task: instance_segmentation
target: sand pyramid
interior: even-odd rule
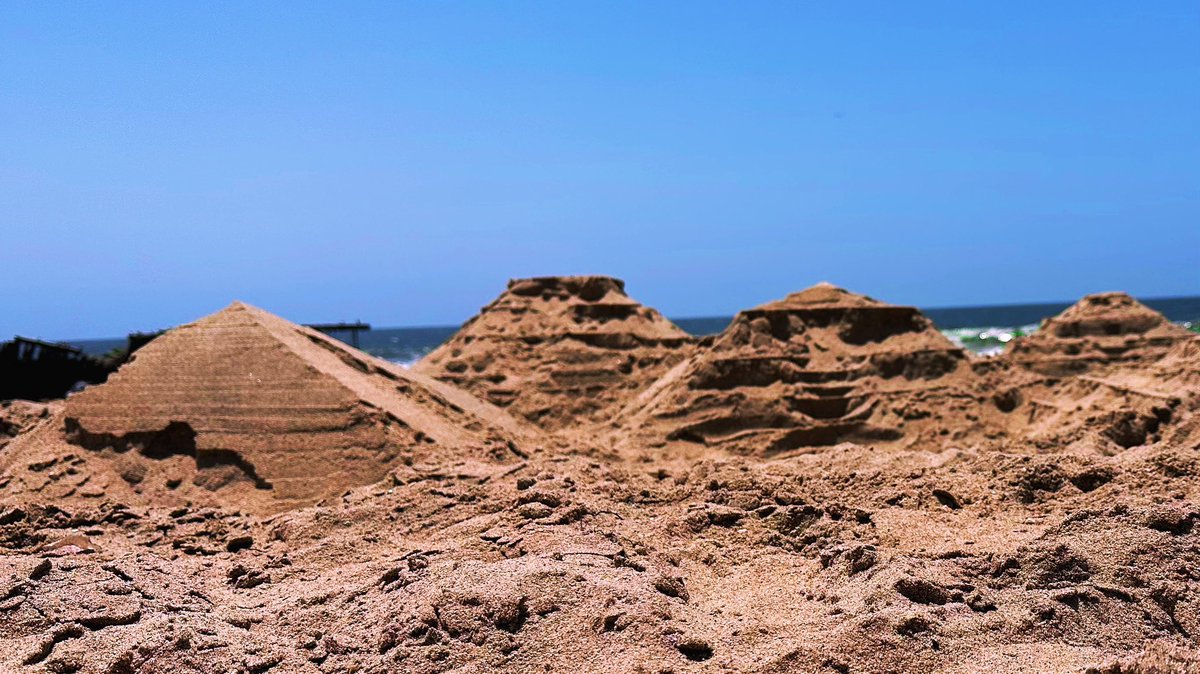
[[[972,376],[963,351],[951,343],[916,308],[890,305],[824,283],[738,314],[730,326],[713,341],[656,383],[622,415],[630,429],[669,440],[689,441],[766,454],[807,446],[835,444],[847,440],[891,440],[901,438],[905,428],[954,409],[953,399],[922,400],[958,379]]]
[[[467,323],[449,340],[415,365],[414,370],[456,384],[545,428],[557,429],[570,424],[603,421],[685,356],[693,338],[653,310],[626,296],[622,280],[601,276],[528,278],[510,281],[507,290]]]
[[[392,466],[438,455],[479,454],[512,445],[525,432],[506,413],[457,389],[368,356],[322,334],[247,305],[235,303],[221,311],[168,332],[147,345],[105,383],[68,398],[54,432],[79,455],[109,454],[127,464],[132,456],[163,465],[180,456],[195,461],[197,483],[215,490],[231,483],[250,483],[281,501],[308,501],[381,479]]]
[[[1009,346],[1005,357],[1040,374],[1060,376],[1082,373],[1102,365],[1135,362],[1151,362],[1160,358],[1176,343],[1189,337],[1189,332],[1125,293],[1110,292],[1089,295],[1056,316],[1045,320],[1035,334],[1014,340]]]
[[[1005,385],[1016,387],[1026,409],[1011,418],[1010,428],[1041,448],[1058,448],[1075,444],[1088,450],[1112,453],[1164,441],[1169,445],[1200,449],[1200,336],[1174,324],[1122,292],[1090,295],[1057,316],[1044,321],[1037,333],[1014,341],[999,362],[1007,367]]]

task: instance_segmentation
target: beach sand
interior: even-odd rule
[[[0,671],[59,672],[989,672],[1200,673],[1200,339],[1121,293],[1089,296],[996,356],[981,359],[948,342],[920,312],[822,284],[740,313],[722,334],[697,341],[630,297],[617,279],[593,276],[518,280],[428,358],[408,371],[240,302],[157,338],[104,384],[51,404],[0,405]]]

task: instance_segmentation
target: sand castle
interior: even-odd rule
[[[694,442],[742,451],[770,454],[806,446],[819,446],[854,440],[866,442],[895,440],[932,416],[950,411],[943,399],[939,405],[924,404],[922,398],[971,375],[964,351],[950,342],[916,308],[890,305],[824,283],[738,314],[728,328],[655,385],[627,409],[629,426],[659,433],[664,439]]]
[[[1076,374],[1107,365],[1131,362],[1148,362],[1161,358],[1174,343],[1189,337],[1189,332],[1123,292],[1110,292],[1088,295],[1058,315],[1045,320],[1035,334],[1012,341],[1006,351],[1006,358],[1038,373],[1057,376]]]
[[[998,360],[1017,369],[998,373],[997,384],[1009,387],[1013,400],[1022,406],[1022,413],[1013,417],[1010,427],[1013,436],[1045,448],[1075,447],[1082,451],[1121,452],[1127,449],[1161,441],[1165,432],[1183,445],[1198,420],[1192,420],[1194,403],[1189,402],[1197,391],[1196,336],[1124,293],[1102,293],[1087,296],[1058,315],[1045,320],[1035,333],[1014,340]]]
[[[640,304],[626,295],[623,281],[603,276],[529,278],[510,281],[507,290],[469,321],[450,339],[416,364],[414,370],[461,387],[532,422],[551,430],[586,422],[605,421],[635,395],[683,358],[694,339],[654,310]]]
[[[107,455],[120,461],[139,488],[176,489],[181,481],[180,464],[195,466],[194,484],[213,490],[241,483],[266,491],[280,503],[306,503],[381,479],[394,465],[415,463],[435,454],[440,464],[450,456],[483,457],[514,442],[522,433],[520,425],[501,411],[454,388],[357,351],[321,333],[284,320],[257,308],[236,302],[224,310],[175,329],[148,344],[106,382],[67,399],[60,422],[34,439],[82,455]]]

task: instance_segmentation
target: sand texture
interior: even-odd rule
[[[112,673],[637,672],[886,673],[890,672],[1155,674],[1200,672],[1200,341],[1121,295],[1090,296],[999,356],[977,359],[946,341],[920,313],[823,284],[741,313],[724,333],[695,343],[604,276],[519,281],[413,372],[405,371],[250,306],[239,304],[159,337],[106,382],[39,411],[4,412],[10,440],[0,448],[0,671]]]
[[[45,403],[21,400],[0,401],[0,448],[17,436],[31,429],[39,423],[53,416],[54,412],[61,408],[61,403]]]

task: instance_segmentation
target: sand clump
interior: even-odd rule
[[[653,309],[641,305],[626,294],[623,281],[603,276],[527,278],[510,281],[506,291],[465,324],[452,338],[414,365],[414,370],[466,389],[524,419],[552,431],[581,423],[603,422],[685,356],[693,339]]]
[[[649,387],[634,383],[619,415],[586,407],[578,429],[559,422],[553,433],[529,429],[463,390],[391,367],[257,310],[234,307],[204,343],[239,334],[201,369],[185,369],[186,342],[142,353],[108,384],[86,391],[0,449],[0,670],[26,672],[418,672],[482,671],[847,673],[928,672],[1192,673],[1200,660],[1200,416],[1200,340],[1178,339],[1157,358],[1102,359],[1077,374],[1046,375],[1003,357],[976,360],[944,341],[918,312],[822,285],[746,312],[722,335],[704,342]],[[196,445],[237,407],[216,408],[216,400],[258,401],[215,363],[294,361],[276,368],[275,416],[248,437],[226,436],[222,443],[277,481],[271,438],[286,440],[295,473],[364,460],[370,468],[326,472],[338,492],[285,502],[243,478],[211,489],[194,484],[200,468],[172,490],[158,483],[158,444],[129,436],[176,421],[193,425]],[[367,403],[435,439],[411,445],[409,435],[360,428],[349,411]],[[355,392],[318,407],[325,430],[288,433],[278,416],[300,420],[338,386]],[[68,416],[89,432],[126,438],[124,445],[95,448],[68,439]],[[1136,422],[1152,402],[1169,410],[1144,434]],[[137,485],[121,476],[130,457],[149,468]],[[393,461],[365,439],[377,437],[398,456]],[[1104,434],[1132,413],[1128,434]],[[177,340],[210,317],[160,338]],[[403,396],[401,402],[375,397],[374,387]],[[194,393],[163,395],[165,381]],[[522,372],[538,371],[514,359],[504,366]],[[451,428],[439,436],[425,413]],[[85,495],[93,482],[106,480],[100,495]],[[310,434],[325,444],[295,444]]]

